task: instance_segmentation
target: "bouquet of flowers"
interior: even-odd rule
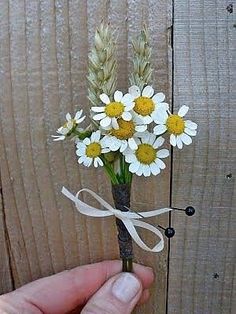
[[[115,208],[108,204],[93,192],[87,189],[81,190],[75,197],[63,187],[63,193],[76,203],[77,208],[81,213],[93,216],[100,217],[115,215],[118,229],[118,239],[124,271],[131,271],[133,254],[132,239],[144,249],[158,253],[163,247],[163,240],[161,232],[155,227],[139,220],[145,217],[150,217],[172,210],[168,208],[139,213],[130,211],[130,194],[133,175],[142,176],[158,175],[166,167],[164,161],[169,155],[169,150],[163,146],[166,138],[172,146],[182,149],[184,145],[192,144],[192,138],[197,132],[197,124],[184,118],[189,109],[186,105],[181,106],[177,113],[172,113],[163,93],[154,91],[152,85],[151,49],[146,25],[144,26],[139,36],[132,42],[133,50],[133,71],[130,75],[130,87],[124,92],[116,90],[117,74],[117,62],[115,56],[115,41],[109,26],[102,23],[96,31],[94,45],[89,56],[88,79],[88,97],[91,107],[88,127],[82,129],[81,124],[85,118],[81,109],[73,117],[67,112],[65,124],[58,129],[53,140],[58,141],[69,139],[73,139],[79,164],[88,167],[103,167],[110,179]],[[144,242],[140,239],[134,226],[144,227],[154,233],[162,239],[153,249],[149,249]],[[105,207],[107,211],[97,209],[84,203],[79,198],[79,194],[83,191],[87,191]]]

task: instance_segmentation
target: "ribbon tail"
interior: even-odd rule
[[[78,194],[81,192],[83,192],[83,190],[79,191],[76,196],[75,196],[64,187],[63,187],[61,192],[68,198],[72,201],[73,201],[78,211],[79,212],[87,216],[96,217],[103,217],[112,216],[113,214],[111,211],[107,210],[102,210],[91,206],[85,203],[78,198]],[[92,194],[90,193],[93,197],[99,201],[99,203],[105,207],[103,203],[97,198]],[[89,192],[89,190],[85,190],[84,188],[84,191]],[[105,206],[107,204],[106,202]]]
[[[135,242],[138,246],[147,251],[156,253],[162,251],[164,247],[164,239],[162,233],[155,227],[149,224],[142,221],[136,220],[134,219],[130,220],[126,219],[122,219],[123,222],[128,231]],[[138,232],[136,230],[135,226],[140,227],[142,228],[150,231],[160,238],[160,241],[152,248],[148,247],[143,241],[138,234]]]

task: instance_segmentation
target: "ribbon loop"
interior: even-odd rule
[[[103,217],[114,216],[120,219],[124,224],[130,235],[136,244],[144,250],[157,253],[161,251],[164,247],[164,241],[162,233],[158,229],[152,225],[145,222],[139,220],[145,218],[152,217],[168,212],[172,210],[171,208],[165,208],[144,212],[123,212],[113,207],[94,192],[89,189],[84,188],[77,192],[75,196],[64,187],[62,189],[62,193],[74,203],[78,211],[82,214],[92,217]],[[160,238],[159,242],[152,248],[146,245],[140,237],[135,227],[136,226],[148,230],[153,233]],[[79,197],[82,192],[86,192],[92,196],[101,205],[106,209],[104,210],[100,209],[89,205],[79,199]]]

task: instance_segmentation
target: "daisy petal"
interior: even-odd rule
[[[132,116],[130,112],[123,112],[122,117],[125,121],[130,121],[132,118]],[[118,127],[119,129],[119,126]]]
[[[128,106],[129,105],[131,105],[133,103],[134,99],[134,97],[130,94],[128,93],[124,95],[121,102]],[[135,105],[134,103],[133,105]]]
[[[100,120],[106,117],[106,115],[104,111],[103,113],[101,113],[97,114],[92,117],[94,119],[92,120],[98,121],[96,120]]]
[[[132,150],[136,150],[138,146],[137,145],[134,139],[133,138],[129,138],[131,139],[128,139],[129,146]]]
[[[120,147],[120,152],[122,153],[126,150],[127,146],[128,146],[127,141],[123,140]]]
[[[157,152],[157,157],[160,158],[165,158],[169,156],[169,150],[165,149],[162,149]]]
[[[86,164],[87,167],[90,167],[93,161],[93,159],[89,157],[87,157]]]
[[[145,87],[142,92],[142,96],[150,98],[152,97],[154,93],[154,89],[150,86],[149,85]]]
[[[135,131],[138,132],[143,132],[147,130],[147,125],[138,125],[135,127]]]
[[[165,109],[164,111],[162,107],[161,109],[159,108],[155,113],[154,115],[153,113],[153,117],[156,124],[165,124],[167,119],[168,119],[168,115]]]
[[[153,145],[154,141],[155,143],[156,137],[153,133],[152,133],[149,134],[148,144]]]
[[[97,157],[97,161],[100,166],[103,166],[103,160],[102,162],[101,158]]]
[[[196,136],[197,132],[196,130],[188,129],[190,128],[185,128],[184,131],[185,133],[191,136]]]
[[[130,163],[129,170],[131,173],[136,173],[139,167],[140,163],[136,161],[137,162],[135,162],[131,164]]]
[[[177,147],[180,149],[184,148],[183,147],[183,143],[180,137],[181,136],[177,136],[177,141],[176,139],[177,145]]]
[[[129,111],[133,109],[135,105],[135,103],[133,102],[128,103],[130,104],[125,104],[125,111]]]
[[[145,177],[147,177],[151,175],[150,165],[149,167],[149,165],[145,165],[143,169],[143,173]]]
[[[157,164],[160,169],[165,169],[166,167],[165,163],[160,159],[158,157],[155,162]]]
[[[103,103],[108,104],[110,103],[110,100],[108,96],[104,93],[100,95],[100,98]]]
[[[154,120],[149,116],[144,116],[146,117],[140,116],[140,118],[142,118],[144,124],[149,124]]]
[[[97,131],[92,133],[91,138],[91,142],[98,142],[100,139],[101,134],[99,130]]]
[[[104,112],[105,111],[105,107],[103,106],[99,107],[91,107],[91,110],[94,112]]]
[[[111,118],[110,117],[106,117],[104,118],[100,121],[100,125],[103,127],[108,127],[111,123]]]
[[[160,110],[164,110],[165,111],[169,110],[169,104],[164,102],[163,102],[159,104],[158,105],[158,109]]]
[[[61,141],[65,139],[65,136],[64,135],[60,136],[56,136],[52,135],[53,139],[54,137],[53,141]]]
[[[184,117],[187,113],[189,109],[189,107],[185,105],[181,106],[181,107],[178,112],[178,114],[180,117]]]
[[[83,142],[85,145],[89,145],[91,142],[91,141],[87,136],[83,141]]]
[[[80,148],[76,150],[76,154],[77,156],[81,156],[85,155],[86,151],[86,148],[82,149],[84,148]]]
[[[78,162],[79,164],[83,163],[86,159],[86,156],[81,156],[80,158],[79,156]]]
[[[112,125],[112,127],[115,129],[119,129],[119,125],[116,119],[117,118],[113,118],[111,119]]]
[[[143,165],[140,164],[139,168],[136,173],[136,175],[141,176],[143,173],[143,167],[144,169]]]
[[[80,111],[76,112],[75,116],[75,120],[78,120],[81,116],[83,112],[82,108]]]
[[[153,145],[153,149],[154,147],[155,149],[163,145],[163,144],[165,140],[163,137],[158,137],[154,143]]]
[[[141,92],[138,86],[134,85],[130,87],[128,91],[129,91],[129,95],[130,93],[134,98],[138,98],[141,94]]]
[[[197,128],[197,124],[196,123],[191,121],[192,120],[186,120],[185,122],[185,126],[190,129],[196,130]]]
[[[67,113],[66,116],[66,120],[69,121],[71,120],[71,116],[70,113]]]
[[[97,156],[94,160],[94,167],[97,168],[98,167]]]
[[[132,163],[136,161],[137,159],[135,155],[134,154],[130,154],[125,156],[125,161],[128,163]]]
[[[120,147],[120,141],[118,140],[114,140],[110,145],[109,147],[111,151],[117,151]]]
[[[103,153],[107,153],[111,151],[110,150],[109,148],[103,148],[101,152]]]
[[[165,125],[159,125],[155,126],[153,130],[154,134],[159,135],[164,133],[167,129]]]
[[[160,169],[156,163],[152,163],[151,165],[150,163],[150,169],[152,174],[155,175],[159,174],[160,173]]]
[[[66,135],[68,133],[68,129],[63,127],[62,128],[60,131],[60,132],[62,135]]]
[[[183,143],[187,145],[189,145],[193,142],[192,141],[191,137],[184,133],[180,135],[180,137]]]
[[[84,116],[79,119],[76,119],[77,124],[78,124],[84,121],[86,117],[87,116]]]
[[[176,136],[173,134],[171,134],[170,137],[170,144],[175,147],[177,143],[176,142]]]
[[[164,101],[165,97],[164,93],[160,93],[162,92],[155,94],[152,98],[152,99],[155,103],[159,103]]]
[[[120,91],[116,91],[114,94],[114,98],[115,102],[120,102],[123,96],[123,93]]]

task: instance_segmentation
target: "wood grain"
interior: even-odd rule
[[[1,180],[0,183],[0,249],[1,253],[0,258],[0,294],[3,293],[8,292],[8,291],[13,289],[14,288],[14,284],[12,276],[11,268],[10,255],[9,238],[8,231],[6,227],[6,221],[5,210],[6,210],[3,205],[2,184]],[[1,142],[0,143],[0,151],[1,157],[3,154],[3,146]],[[1,158],[1,161],[3,161],[3,158]]]
[[[172,205],[182,207],[191,204],[196,207],[197,211],[196,215],[190,218],[179,212],[173,214],[173,224],[176,229],[176,236],[171,243],[171,248],[169,278],[168,313],[187,313],[208,314],[235,313],[235,277],[235,243],[236,237],[235,196],[235,162],[236,152],[235,133],[236,129],[235,120],[236,116],[235,107],[235,80],[236,68],[232,58],[235,53],[235,32],[233,15],[226,10],[229,1],[175,1],[174,16],[174,110],[178,110],[182,104],[190,105],[191,110],[187,116],[199,124],[199,133],[192,146],[185,147],[183,152],[174,151]]]
[[[132,65],[131,59],[132,57],[132,52],[130,44],[133,36],[137,35],[144,22],[147,23],[150,33],[150,38],[152,45],[152,59],[154,67],[154,88],[159,91],[163,91],[167,96],[168,102],[171,97],[171,84],[168,75],[171,64],[169,63],[168,54],[169,49],[168,42],[167,30],[171,22],[171,17],[168,13],[170,1],[128,1],[128,28],[129,48],[128,52],[129,66],[130,70]],[[165,206],[169,204],[170,184],[169,160],[167,160],[167,169],[161,173],[158,177],[142,178],[135,178],[133,185],[133,205],[135,209],[142,210],[148,210]],[[165,248],[162,253],[157,255],[153,254],[147,254],[143,251],[135,248],[135,253],[137,261],[153,267],[156,275],[156,280],[152,292],[152,296],[149,303],[140,308],[137,312],[142,313],[165,313],[167,280],[167,258],[168,242],[165,240]],[[168,226],[168,214],[151,220],[154,225],[161,224],[159,225]],[[152,237],[148,234],[141,233],[147,242],[152,243]],[[146,191],[141,194],[140,191]]]
[[[167,94],[169,100],[171,96],[169,69],[167,31],[170,21],[169,9],[170,1],[118,1],[42,0],[9,1],[5,0],[1,3],[1,23],[0,34],[2,43],[0,52],[1,82],[1,108],[2,150],[0,159],[6,231],[9,237],[10,258],[6,252],[0,262],[6,270],[0,282],[0,290],[5,292],[12,289],[10,272],[10,267],[16,287],[37,278],[79,265],[109,258],[118,258],[116,227],[113,219],[99,219],[88,218],[78,215],[70,202],[61,195],[60,191],[63,184],[74,192],[85,186],[97,192],[108,201],[112,203],[111,189],[110,184],[102,170],[78,168],[73,145],[69,143],[53,143],[50,137],[63,122],[66,112],[73,113],[83,106],[85,113],[89,112],[86,77],[88,53],[92,45],[95,29],[102,19],[110,23],[117,36],[117,57],[119,65],[118,89],[126,90],[128,83],[128,73],[131,68],[131,38],[138,34],[145,20],[149,26],[153,49],[153,58],[156,80],[154,86]],[[135,180],[132,197],[132,206],[136,209],[149,209],[167,205],[169,200],[169,167],[159,178]],[[153,289],[153,296],[149,304],[142,308],[138,312],[164,312],[166,300],[167,260],[167,250],[163,251],[160,255],[148,255],[135,247],[136,260],[154,267],[158,279]],[[6,251],[6,240],[3,232],[0,245]],[[168,215],[157,221],[164,225],[168,225]],[[151,237],[147,234],[146,240],[151,243]],[[143,189],[148,192],[140,196]],[[86,195],[85,200],[92,202]]]

